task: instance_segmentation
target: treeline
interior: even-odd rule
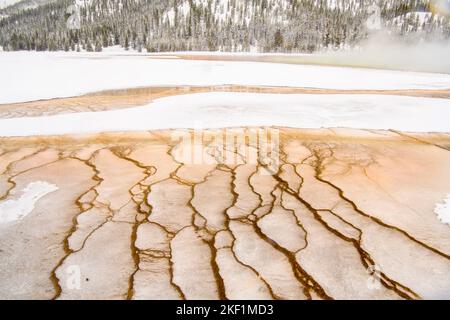
[[[80,8],[80,29],[72,30],[67,27],[67,20],[70,16],[66,10],[75,0],[58,0],[36,8],[17,12],[0,20],[0,45],[4,50],[71,51],[101,51],[104,47],[119,45],[140,51],[145,50],[150,52],[163,51],[218,50],[229,51],[246,51],[255,50],[267,52],[312,52],[325,48],[338,48],[355,45],[367,37],[369,31],[365,26],[373,0],[166,0],[91,0],[87,5]],[[429,6],[429,0],[382,0],[377,2],[380,6],[382,19],[391,31],[404,35],[417,34],[421,37],[436,36],[450,38],[449,17],[438,18],[432,15],[426,21],[422,21],[415,15],[405,16],[408,12],[427,11]],[[400,20],[394,17],[406,16]]]

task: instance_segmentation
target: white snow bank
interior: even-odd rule
[[[74,113],[49,116],[0,119],[0,136],[16,136],[49,135],[122,131],[138,131],[177,128],[218,128],[248,126],[284,126],[298,128],[338,127],[376,129],[392,129],[413,132],[450,132],[450,100],[440,99],[377,95],[332,95],[233,93],[198,93],[161,98],[146,106],[109,111]]]
[[[28,184],[26,188],[22,190],[22,195],[17,199],[11,199],[0,202],[0,223],[7,223],[11,222],[16,221],[23,218],[27,215],[32,212],[35,206],[36,202],[46,195],[59,189],[57,186],[49,183],[41,181],[31,182],[33,183]]]
[[[244,51],[232,51],[234,52],[228,51],[168,51],[166,52],[158,52],[144,53],[150,56],[158,55],[167,56],[165,55],[186,56],[184,55],[191,56],[224,56],[233,57],[231,56],[240,57],[271,57],[275,56],[288,57],[298,57],[313,56],[319,53],[301,53],[293,52],[295,53],[272,52],[266,52]]]
[[[0,0],[0,9],[2,9],[6,7],[14,4],[22,0]]]
[[[448,194],[446,199],[444,199],[443,203],[440,203],[436,205],[434,212],[436,213],[439,220],[444,223],[450,225],[450,194]]]
[[[267,86],[281,86],[338,89],[372,89],[376,90],[409,89],[443,89],[450,88],[450,75],[353,68],[251,62],[231,61],[192,61],[173,59],[152,59],[145,55],[117,55],[106,53],[58,53],[14,52],[0,52],[0,69],[2,73],[0,80],[0,104],[72,96],[109,89],[117,89],[144,86],[203,85],[221,85],[225,84]]]

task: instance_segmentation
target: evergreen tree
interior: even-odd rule
[[[381,17],[390,33],[404,36],[417,40],[430,38],[449,39],[450,27],[449,17],[430,14],[423,21],[415,12],[428,11],[429,0],[226,0],[92,0],[89,5],[80,8],[80,29],[74,30],[67,28],[67,9],[75,0],[56,0],[41,6],[25,10],[19,6],[12,6],[0,11],[0,45],[6,50],[79,50],[98,51],[110,45],[120,45],[127,49],[131,48],[150,51],[193,50],[247,51],[256,47],[258,51],[293,52],[312,52],[326,48],[337,48],[356,45],[366,38],[369,33],[365,26],[370,6],[375,3],[379,5]]]

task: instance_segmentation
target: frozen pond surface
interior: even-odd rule
[[[365,95],[266,94],[248,93],[200,93],[160,98],[149,105],[125,109],[96,112],[83,112],[48,116],[5,119],[0,119],[0,136],[17,136],[50,135],[123,131],[138,131],[180,128],[217,128],[251,126],[277,126],[299,128],[330,128],[337,127],[371,129],[389,129],[412,132],[450,132],[450,101],[445,99],[405,97],[401,96]]]
[[[206,85],[223,85],[227,84],[242,85],[294,87],[355,90],[436,89],[450,89],[450,75],[444,74],[396,71],[369,69],[273,63],[233,61],[190,61],[171,58],[155,59],[148,56],[128,56],[105,52],[88,54],[72,53],[0,52],[0,69],[5,76],[0,78],[0,104],[73,96],[109,89],[121,89],[145,86]]]

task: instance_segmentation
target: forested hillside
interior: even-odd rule
[[[312,52],[325,48],[340,48],[357,44],[368,36],[366,23],[374,3],[379,4],[381,20],[386,31],[404,36],[424,38],[431,37],[450,38],[449,16],[430,14],[429,0],[216,0],[103,0],[77,1],[76,11],[72,6],[75,0],[58,0],[30,9],[22,10],[0,9],[0,45],[5,50],[78,50],[99,51],[108,46],[117,45],[138,50],[156,51],[201,50],[286,52]],[[80,20],[78,29],[67,28],[67,20],[78,16]]]

